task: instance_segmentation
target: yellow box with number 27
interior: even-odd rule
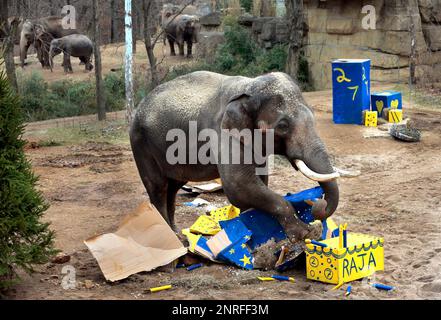
[[[313,280],[334,284],[341,284],[366,277],[371,275],[377,271],[384,270],[384,252],[383,247],[385,239],[362,234],[347,232],[347,248],[339,247],[339,237],[332,238],[320,241],[328,247],[323,247],[316,245],[310,243],[306,245],[306,264],[307,278]]]

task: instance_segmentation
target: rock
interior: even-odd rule
[[[427,44],[432,51],[436,51],[441,50],[441,25],[424,25],[423,27],[423,31]]]
[[[196,53],[197,58],[201,59],[205,59],[207,63],[213,63],[215,59],[216,52],[219,45],[223,44],[225,41],[225,36],[223,32],[200,32],[199,38],[198,49]]]
[[[63,264],[69,262],[71,258],[71,256],[67,254],[60,252],[62,253],[58,253],[51,261],[52,263],[57,264]]]
[[[238,18],[238,22],[239,24],[244,26],[251,27],[256,20],[257,18],[249,14],[244,14]]]
[[[85,280],[84,283],[84,287],[87,289],[91,289],[95,287],[95,285],[92,280]]]
[[[219,12],[214,12],[207,15],[200,17],[200,21],[201,25],[205,26],[209,26],[214,27],[212,26],[217,26],[221,25],[221,16]]]
[[[332,18],[328,18],[326,28],[327,33],[332,34],[339,34],[346,35],[353,34],[355,31],[354,20],[350,18],[338,18],[334,17]]]

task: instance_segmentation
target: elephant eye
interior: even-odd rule
[[[285,132],[289,129],[289,125],[287,121],[286,120],[282,120],[277,124],[276,128],[278,131]]]

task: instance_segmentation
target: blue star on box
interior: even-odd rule
[[[240,241],[229,246],[219,253],[218,259],[230,262],[238,266],[248,270],[253,270],[253,258],[250,252],[248,247],[245,242]],[[244,238],[243,241],[247,241]]]

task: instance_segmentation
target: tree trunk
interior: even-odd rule
[[[5,32],[5,38],[3,42],[3,48],[1,48],[4,53],[4,57],[6,72],[11,85],[14,90],[18,93],[18,87],[16,75],[15,71],[14,54],[14,48],[15,32],[17,32],[15,25],[8,25],[8,17],[9,13],[8,8],[8,0],[0,0],[0,28],[3,28]]]
[[[113,43],[117,42],[118,29],[117,28],[117,9],[118,7],[116,1],[118,0],[111,0],[110,8],[111,12],[111,43]]]
[[[151,12],[153,7],[152,4],[152,0],[143,0],[144,27],[144,40],[150,66],[151,78],[152,88],[156,87],[159,83],[159,79],[157,70],[156,59],[154,55],[154,49],[155,43],[152,44],[151,36],[150,27],[149,23],[152,12]]]
[[[134,107],[134,100],[133,98],[134,94],[132,69],[133,71],[133,55],[132,20],[132,15],[131,11],[132,9],[132,5],[131,0],[125,0],[125,72],[126,94],[126,118],[128,123],[130,124],[132,120],[133,113]]]
[[[303,0],[286,0],[285,4],[286,6],[287,16],[288,20],[290,37],[289,39],[288,54],[286,71],[293,79],[297,79],[299,64],[300,51],[302,47],[303,38],[304,32],[304,21]]]
[[[132,46],[132,50],[135,55],[136,53],[136,47],[137,31],[138,27],[137,22],[136,16],[137,18],[136,9],[136,0],[131,0],[131,4],[132,8],[131,10],[132,20],[132,40],[133,38]]]
[[[93,0],[93,18],[94,40],[94,49],[95,67],[96,89],[96,100],[97,106],[98,120],[101,121],[106,119],[106,107],[105,94],[102,76],[102,69],[100,47],[100,43],[101,39],[99,18],[100,16],[100,8],[97,0]]]

